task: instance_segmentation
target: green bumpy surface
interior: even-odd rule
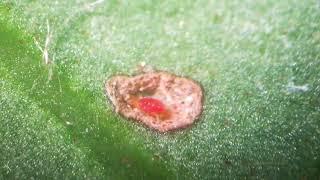
[[[145,0],[100,0],[95,2],[86,0],[15,0],[5,0],[0,3],[0,179],[192,179],[319,179],[320,173],[320,4],[313,0],[272,0],[266,1],[244,0],[171,0],[167,1]],[[158,69],[193,78],[202,84],[205,91],[204,113],[200,120],[193,126],[185,130],[166,134],[159,134],[149,130],[139,124],[128,121],[114,113],[104,94],[104,80],[116,74],[135,74],[138,62],[144,62]],[[43,48],[47,34],[47,21],[50,27],[51,37],[47,48],[52,64],[45,64],[42,53],[36,42]]]

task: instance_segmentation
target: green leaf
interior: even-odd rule
[[[46,1],[17,1],[0,1],[0,179],[171,179],[210,179],[261,178],[265,179],[300,178],[315,179],[320,177],[320,80],[320,13],[318,5],[313,1],[218,1],[189,0],[155,1],[148,0],[120,1]],[[179,75],[191,77],[201,83],[205,92],[205,107],[201,119],[193,126],[185,130],[164,134],[160,134],[147,129],[139,124],[126,120],[115,113],[105,96],[104,83],[109,77],[119,74],[136,74],[136,66],[141,62],[146,62],[157,69],[169,71]],[[51,41],[45,45],[46,38]],[[48,59],[43,55],[48,53]]]

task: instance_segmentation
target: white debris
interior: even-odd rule
[[[289,93],[301,93],[308,92],[310,89],[309,84],[300,85],[296,85],[292,82],[290,82],[290,84],[289,82],[287,86],[286,84],[286,91]]]
[[[140,61],[140,66],[143,67],[147,66],[146,65],[146,62],[142,61],[141,63]]]
[[[256,87],[261,94],[266,94],[267,92],[267,90],[266,90],[264,85],[259,81],[256,82]]]
[[[179,27],[182,28],[183,28],[184,24],[184,21],[182,20],[180,21],[179,22]]]
[[[97,1],[87,4],[86,4],[84,9],[91,11],[93,10],[99,5],[103,3],[104,3],[105,0],[97,0]]]

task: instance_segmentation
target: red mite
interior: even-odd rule
[[[150,115],[156,115],[164,113],[166,111],[165,106],[160,100],[149,97],[144,97],[146,98],[141,98],[138,102],[139,109],[146,113]]]
[[[163,120],[166,119],[168,119],[170,116],[170,112],[160,100],[150,97],[145,97],[139,98],[136,96],[131,96],[130,99],[130,104],[139,109],[145,113],[149,115],[157,117]]]

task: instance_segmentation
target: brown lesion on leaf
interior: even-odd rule
[[[195,120],[199,118],[202,112],[203,94],[202,89],[199,84],[192,80],[187,78],[181,77],[165,72],[156,72],[154,71],[130,77],[128,76],[115,76],[111,78],[106,82],[105,86],[108,98],[110,99],[115,108],[116,112],[127,118],[132,119],[143,124],[152,129],[161,132],[165,132],[180,129],[191,125]],[[149,97],[160,101],[165,105],[166,111],[158,115],[152,115],[144,113],[138,104],[139,100],[145,97]]]

